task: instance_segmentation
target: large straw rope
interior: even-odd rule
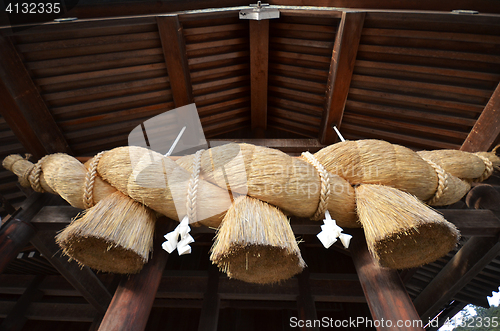
[[[28,180],[33,190],[37,192],[43,193],[46,191],[41,187],[40,180],[40,175],[42,172],[42,165],[43,161],[50,155],[46,155],[40,159],[34,166],[34,167],[28,170],[27,173],[29,172]]]
[[[432,166],[435,171],[437,176],[438,176],[438,185],[436,189],[436,191],[433,197],[426,202],[427,204],[432,205],[436,203],[442,197],[444,193],[448,188],[448,181],[447,174],[442,167],[431,161],[424,158],[423,158],[428,164]]]
[[[481,155],[475,154],[478,157],[484,162],[485,166],[485,170],[482,175],[478,178],[473,180],[475,182],[481,182],[485,180],[491,176],[494,170],[493,163],[487,158]]]

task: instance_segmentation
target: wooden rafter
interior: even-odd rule
[[[487,151],[491,148],[493,144],[500,135],[500,83],[493,93],[489,101],[476,122],[460,149],[464,151],[472,152]]]
[[[9,38],[0,33],[0,98],[2,101],[2,107],[0,107],[0,113],[26,150],[38,159],[47,154],[61,152],[72,154],[72,151],[39,93],[14,45]]]
[[[185,106],[194,102],[189,69],[185,44],[182,26],[179,20],[178,16],[157,16],[157,22],[159,31],[169,79],[174,101],[175,107]]]
[[[433,314],[440,310],[446,304],[488,264],[500,253],[500,244],[497,237],[489,238],[472,237],[446,265],[418,296],[414,301],[415,307],[424,320],[434,317]]]
[[[319,134],[319,139],[322,144],[333,144],[336,140],[336,135],[332,128],[335,124],[338,128],[341,123],[349,89],[362,30],[365,16],[365,12],[343,12],[334,45],[327,86],[327,96]]]
[[[251,83],[251,125],[252,129],[261,134],[267,128],[267,107],[268,85],[268,73],[269,51],[269,20],[249,20],[250,30],[250,61]]]
[[[156,294],[169,254],[161,248],[162,238],[164,234],[173,230],[176,224],[173,220],[165,221],[165,219],[158,221],[156,231],[154,247],[154,253],[151,259],[139,273],[123,279],[117,289],[103,319],[99,328],[100,331],[117,330],[143,330],[145,329]]]
[[[351,231],[355,234],[352,240],[350,249],[360,282],[364,292],[373,320],[382,321],[382,319],[394,323],[390,328],[388,324],[381,325],[377,330],[393,330],[397,321],[409,321],[412,325],[404,325],[404,330],[423,330],[422,326],[419,327],[416,323],[420,319],[402,282],[397,271],[380,267],[368,251],[364,236],[361,231]]]

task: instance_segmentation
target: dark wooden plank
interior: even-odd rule
[[[332,126],[340,127],[351,80],[364,21],[365,13],[357,12],[343,12],[341,21],[336,38],[333,50],[330,67],[330,73],[327,86],[327,96],[323,118],[319,134],[319,141],[324,144],[332,144],[338,139]]]
[[[69,262],[67,256],[62,256],[60,248],[55,242],[54,238],[56,231],[38,231],[36,235],[30,241],[40,253],[44,255],[59,273],[64,276],[69,283],[73,285],[90,304],[99,312],[104,313],[111,300],[111,295],[92,270],[87,267],[83,267],[73,260]]]
[[[200,320],[199,322],[198,331],[216,331],[217,329],[219,314],[220,302],[220,298],[218,293],[219,275],[219,270],[215,265],[211,264],[208,269],[208,274],[207,289],[204,296],[203,303],[201,310]]]
[[[3,105],[0,109],[1,114],[24,147],[29,152],[37,159],[47,154],[58,152],[72,153],[70,148],[39,93],[20,57],[11,41],[6,37],[0,34],[0,97],[3,101]]]
[[[447,303],[485,267],[491,260],[497,256],[500,251],[500,244],[497,237],[489,238],[472,237],[467,242],[450,261],[427,286],[414,301],[415,307],[424,320],[431,318]]]
[[[45,276],[41,275],[37,275],[33,280],[26,289],[22,295],[17,301],[15,305],[8,315],[3,321],[0,325],[0,330],[19,331],[23,329],[23,327],[27,320],[26,314],[29,307],[31,303],[38,300],[42,298],[43,293],[39,288],[40,283],[42,282]]]
[[[129,330],[133,331],[144,330],[155,298],[169,254],[160,247],[163,241],[163,235],[173,230],[178,223],[171,220],[161,219],[157,221],[154,249],[154,254],[150,260],[139,273],[123,279],[117,289],[102,321],[99,330],[103,331],[116,330]]]
[[[249,20],[250,30],[250,56],[251,88],[251,126],[253,130],[259,129],[266,130],[267,126],[267,108],[268,86],[269,43],[269,20]]]
[[[187,58],[186,48],[183,34],[183,30],[180,22],[178,16],[158,16],[157,20],[162,46],[173,95],[175,106],[179,107],[190,104],[194,101]]]
[[[500,134],[500,83],[495,90],[488,103],[482,112],[474,126],[462,145],[461,150],[471,152],[486,151],[490,149]]]
[[[423,324],[417,325],[420,318],[396,270],[381,268],[369,252],[366,245],[365,238],[361,230],[352,230],[353,236],[350,246],[353,261],[357,271],[359,279],[367,300],[373,320],[383,320],[393,322],[390,328],[387,323],[381,325],[377,330],[392,330],[399,320],[409,324],[404,325],[404,330],[423,330]]]
[[[301,273],[297,275],[299,291],[299,296],[298,294],[297,300],[298,318],[301,320],[317,320],[317,314],[315,305],[314,298],[311,293],[310,282],[310,277],[309,269],[305,268]],[[304,326],[300,329],[303,330],[319,331],[319,327],[314,327],[308,328]]]
[[[460,231],[462,236],[496,237],[500,232],[500,221],[494,213],[490,210],[444,209],[437,210],[449,221],[457,226]]]

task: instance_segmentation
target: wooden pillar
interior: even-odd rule
[[[269,20],[249,20],[250,38],[250,62],[251,84],[251,127],[256,138],[263,138],[267,125],[267,108],[268,86],[268,73],[269,51]]]
[[[351,241],[350,249],[355,267],[369,307],[372,316],[373,324],[377,330],[386,330],[403,329],[407,331],[419,330],[423,330],[423,324],[396,270],[389,269],[380,267],[368,250],[365,238],[361,231],[353,231],[353,237]],[[395,324],[399,322],[406,323],[401,327],[397,328]]]
[[[219,275],[219,271],[217,267],[213,264],[209,266],[208,271],[209,275],[208,276],[207,289],[204,296],[203,305],[201,310],[201,314],[199,324],[198,331],[216,331],[217,329],[219,313],[220,303],[220,297],[218,293]]]
[[[116,291],[109,307],[98,330],[103,331],[139,331],[145,329],[149,316],[156,294],[169,254],[162,249],[161,245],[164,240],[163,235],[173,230],[177,224],[171,220],[166,221],[162,217],[157,223],[154,247],[152,257],[148,263],[143,268],[140,273],[124,277],[121,282]]]
[[[297,275],[298,280],[299,294],[297,300],[298,316],[300,320],[317,320],[317,314],[314,299],[312,295],[309,280],[309,269],[306,267],[301,273]],[[314,327],[308,328],[304,326],[301,330],[319,331],[319,327]]]
[[[323,144],[328,145],[334,143],[337,138],[332,126],[340,126],[342,120],[344,109],[348,94],[352,76],[365,16],[365,12],[347,12],[343,11],[341,20],[335,40],[328,79],[326,101],[318,140]]]

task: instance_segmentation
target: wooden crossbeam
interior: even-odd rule
[[[26,150],[38,159],[47,154],[61,152],[72,154],[72,151],[39,93],[14,45],[8,37],[0,34],[0,98],[2,102],[0,109],[0,113]]]
[[[496,140],[500,135],[500,83],[496,88],[487,104],[467,137],[461,147],[460,150],[471,152],[488,151]]]
[[[320,129],[319,140],[322,144],[333,144],[336,140],[336,134],[332,128],[334,125],[340,127],[350,85],[363,25],[365,16],[365,12],[347,12],[343,11],[341,20],[335,40],[330,67],[327,86],[327,96]]]
[[[373,320],[382,321],[391,321],[392,325],[387,324],[379,324],[378,330],[393,330],[398,320],[411,323],[403,326],[405,330],[423,330],[423,325],[417,325],[420,319],[402,282],[397,271],[380,267],[368,251],[363,233],[359,230],[357,231],[352,231],[354,235],[351,241],[350,249],[360,282],[364,292]]]
[[[269,51],[269,20],[249,20],[250,34],[250,57],[251,89],[251,127],[256,133],[261,135],[267,126],[267,107],[268,85],[268,73]]]
[[[157,16],[157,22],[161,41],[171,88],[175,107],[185,106],[194,102],[189,69],[185,44],[183,33],[183,29],[178,17],[179,16]]]

